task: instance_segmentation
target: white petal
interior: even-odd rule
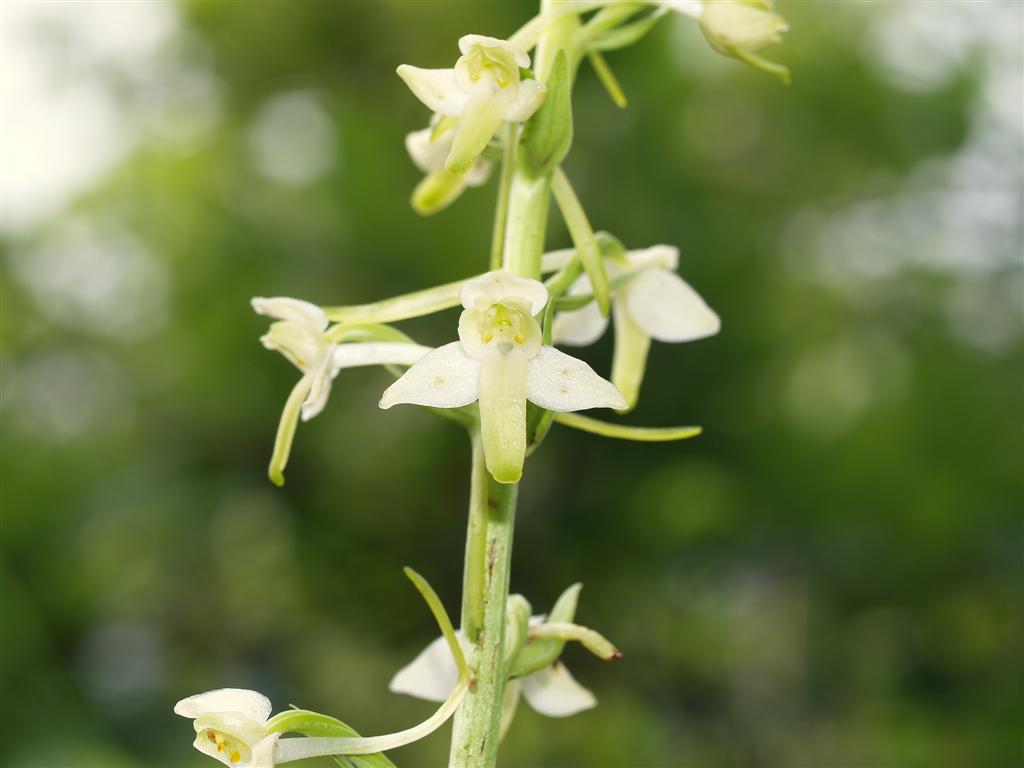
[[[329,321],[323,310],[318,306],[305,301],[286,297],[276,297],[270,298],[256,297],[251,300],[251,305],[258,314],[275,318],[281,320],[293,321],[319,332],[326,329]]]
[[[529,119],[539,109],[547,95],[547,89],[537,81],[533,79],[521,81],[515,97],[507,106],[504,113],[504,119],[511,122],[523,122]]]
[[[476,159],[469,171],[465,174],[464,179],[467,185],[475,187],[480,186],[487,182],[491,174],[493,167],[493,163],[486,158],[481,156]]]
[[[679,258],[679,250],[675,246],[660,244],[645,249],[631,250],[627,252],[626,257],[630,267],[636,268],[643,267],[658,267],[673,272],[678,268]]]
[[[597,341],[604,333],[608,325],[608,318],[601,315],[600,311],[595,302],[591,303],[579,310],[558,312],[555,316],[552,328],[552,336],[555,343],[576,346],[587,346]]]
[[[514,349],[505,354],[495,350],[487,354],[481,363],[479,386],[480,435],[488,471],[499,483],[515,483],[521,478],[526,448],[526,393],[530,360],[525,352]]]
[[[551,347],[544,346],[530,362],[528,368],[527,399],[544,408],[556,411],[572,411],[600,407],[606,407],[619,409],[627,407],[627,403],[614,385],[596,374],[591,367],[584,362]]]
[[[330,354],[325,354],[318,367],[309,374],[311,379],[310,390],[301,408],[301,418],[303,422],[309,421],[323,410],[328,400],[331,388],[331,382],[337,370],[332,370]]]
[[[454,134],[452,145],[445,161],[445,166],[450,172],[462,174],[468,172],[492,139],[500,126],[510,100],[509,93],[499,88],[493,89],[485,85],[474,88],[458,122],[452,130]]]
[[[662,0],[661,5],[679,13],[699,19],[702,15],[704,9],[702,0]]]
[[[464,283],[461,290],[462,305],[467,309],[484,309],[493,304],[509,299],[520,299],[529,303],[531,314],[536,315],[544,308],[548,299],[547,289],[539,281],[517,277],[501,270],[497,270],[485,274]]]
[[[409,87],[417,98],[433,111],[448,116],[457,116],[461,115],[469,99],[469,94],[460,89],[456,82],[454,69],[425,69],[403,64],[397,68],[397,73]]]
[[[375,365],[411,365],[423,358],[433,348],[421,345],[406,343],[385,343],[372,342],[368,343],[347,343],[336,345],[333,351],[332,362],[335,371],[347,368]]]
[[[248,764],[242,768],[274,768],[276,764],[276,754],[277,740],[281,734],[275,733],[269,735],[257,743],[252,748],[252,755]]]
[[[506,51],[511,54],[519,67],[526,68],[530,67],[530,58],[526,51],[506,40],[481,35],[469,34],[461,37],[458,43],[460,51],[463,55],[468,54],[473,47],[478,45],[487,48],[494,48]]]
[[[386,409],[401,403],[407,403],[444,408],[460,407],[475,401],[479,395],[480,363],[466,355],[461,343],[456,341],[435,349],[422,358],[384,392],[379,407]]]
[[[653,268],[638,275],[625,289],[627,306],[634,321],[654,339],[665,342],[683,342],[715,335],[720,330],[720,320],[694,289],[675,273]]]
[[[389,689],[395,693],[405,694],[430,701],[443,702],[455,687],[458,680],[458,670],[445,638],[441,636],[432,642],[409,664],[397,672],[389,684]]]
[[[566,717],[594,707],[597,703],[595,696],[575,680],[560,661],[522,679],[522,692],[530,706],[539,713],[552,717]]]
[[[641,384],[644,378],[651,337],[633,321],[631,314],[623,301],[616,301],[613,305],[613,316],[615,324],[615,342],[612,365],[611,380],[619,390],[631,408],[637,404]]]
[[[542,257],[542,264],[541,269],[542,273],[547,273],[554,272],[561,269],[569,263],[576,254],[576,248],[568,248],[545,253]]]
[[[444,167],[444,161],[451,147],[452,139],[454,135],[451,130],[446,131],[442,136],[432,141],[433,129],[427,128],[419,131],[408,133],[405,139],[405,146],[411,158],[418,168],[425,173],[430,173]]]
[[[176,714],[193,719],[211,713],[233,712],[260,722],[266,722],[270,715],[272,708],[270,700],[261,693],[247,689],[225,688],[194,695],[178,701],[173,710]]]

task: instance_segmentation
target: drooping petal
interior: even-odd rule
[[[413,209],[419,214],[425,216],[431,215],[439,212],[454,202],[462,193],[469,182],[468,177],[474,175],[474,169],[463,175],[453,173],[443,168],[424,177],[414,189],[410,199]]]
[[[528,368],[532,363],[523,352],[514,349],[506,354],[492,352],[481,363],[479,385],[481,438],[487,467],[494,479],[501,483],[514,483],[520,479],[526,450],[526,408]]]
[[[454,140],[446,161],[446,168],[453,173],[461,174],[467,172],[492,139],[501,123],[510,98],[505,90],[483,84],[474,89],[462,112],[461,118],[454,129]]]
[[[544,346],[529,363],[526,398],[544,408],[555,411],[573,411],[601,407],[621,409],[626,407],[627,403],[613,384],[596,374],[588,364],[551,347]]]
[[[677,247],[663,244],[658,244],[645,249],[629,250],[625,256],[630,268],[658,267],[673,272],[678,268],[679,258],[679,251]]]
[[[547,89],[535,79],[528,79],[520,82],[516,96],[508,103],[503,116],[505,120],[518,123],[524,122],[534,115],[543,103],[547,95]]]
[[[461,289],[461,302],[466,309],[484,309],[489,306],[507,299],[521,299],[529,303],[531,314],[536,315],[545,307],[549,295],[543,284],[536,280],[518,277],[503,271],[497,270],[485,274],[464,283]]]
[[[716,334],[720,328],[720,318],[704,301],[694,289],[675,273],[657,269],[649,269],[636,277],[626,288],[626,303],[633,320],[654,339],[665,342],[681,342],[695,340]]]
[[[283,486],[284,482],[283,472],[286,467],[298,422],[301,408],[309,393],[312,385],[312,378],[311,374],[306,374],[299,381],[290,393],[282,412],[277,431],[272,455],[268,468],[268,476],[275,485]]]
[[[310,372],[311,384],[309,393],[301,408],[301,420],[305,423],[320,413],[324,408],[328,400],[331,388],[331,382],[337,370],[332,370],[331,359],[329,355],[324,355],[322,362],[314,370]]]
[[[399,343],[371,342],[339,344],[333,348],[332,364],[335,371],[347,368],[376,365],[413,365],[430,352],[433,348],[417,344]]]
[[[530,706],[539,713],[551,717],[565,717],[573,715],[596,706],[597,702],[593,694],[576,681],[560,661],[522,679],[522,692]]]
[[[452,408],[464,406],[476,400],[479,394],[480,363],[466,355],[461,343],[456,341],[438,348],[424,356],[384,392],[379,405],[384,410],[401,403],[406,403],[443,408]]]
[[[174,712],[181,716],[192,719],[211,713],[233,712],[263,723],[269,718],[272,708],[270,700],[261,693],[247,689],[225,688],[194,695],[181,700],[174,706]]]
[[[462,115],[469,100],[469,94],[459,88],[456,82],[454,69],[426,69],[404,64],[398,67],[396,71],[417,98],[433,111],[448,116],[458,116]]]
[[[499,741],[504,739],[513,721],[518,708],[521,694],[522,684],[520,680],[516,679],[512,679],[507,681],[503,697],[501,718],[499,728]]]
[[[432,642],[411,662],[396,673],[389,685],[389,690],[395,693],[404,694],[430,701],[443,702],[455,687],[458,680],[458,669],[445,638],[441,636]]]
[[[406,134],[405,145],[410,157],[418,168],[425,173],[430,173],[443,167],[445,158],[451,146],[450,131],[438,138],[433,138],[433,128],[427,128]]]
[[[622,394],[628,405],[627,410],[632,409],[637,403],[640,387],[645,374],[646,363],[651,341],[650,336],[634,322],[630,313],[623,301],[616,301],[613,306],[613,315],[615,327],[615,343],[613,356],[611,380]]]
[[[302,300],[286,297],[254,297],[251,301],[251,305],[258,314],[272,317],[279,320],[293,321],[316,331],[321,332],[326,329],[329,321],[323,310],[318,306]]]

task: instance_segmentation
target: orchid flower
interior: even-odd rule
[[[767,60],[757,54],[761,49],[781,42],[783,33],[789,28],[785,19],[774,11],[771,0],[704,0],[703,11],[699,17],[701,29],[711,46],[718,52],[741,60],[757,68],[775,75],[786,84],[790,81],[790,73],[787,67]]]
[[[504,120],[520,124],[530,118],[542,103],[546,93],[545,88],[535,79],[521,79],[520,69],[530,67],[530,57],[523,49],[507,41],[479,35],[465,35],[459,41],[461,56],[452,69],[424,69],[404,64],[398,67],[397,72],[418,99],[435,112],[445,116],[461,118],[453,129],[452,145],[445,161],[445,166],[451,173],[462,174],[468,172]]]
[[[344,368],[383,364],[410,365],[430,351],[429,347],[403,343],[333,343],[326,333],[329,323],[327,316],[320,307],[301,300],[283,297],[269,298],[256,297],[250,302],[256,313],[277,319],[260,339],[266,349],[279,351],[303,373],[287,399],[280,421],[268,473],[274,484],[283,485],[283,471],[286,465],[300,414],[303,421],[307,421],[321,412],[327,403],[333,378]]]
[[[679,257],[678,249],[664,244],[645,249],[626,252],[623,260],[605,258],[605,268],[613,287],[612,306],[616,337],[611,380],[623,394],[630,408],[636,404],[651,339],[666,342],[685,342],[717,334],[720,328],[719,317],[690,285],[675,273]],[[601,337],[608,325],[608,318],[602,315],[594,302],[581,309],[556,313],[551,335],[555,342],[575,346],[589,345]],[[559,269],[571,260],[574,250],[550,252],[544,256],[544,271]],[[589,278],[584,274],[569,287],[568,295],[585,295],[591,292]]]
[[[430,127],[407,134],[405,141],[406,148],[415,165],[427,175],[416,187],[411,198],[413,208],[422,215],[430,215],[443,209],[456,200],[467,186],[481,186],[489,179],[492,168],[491,161],[481,156],[475,159],[465,174],[454,174],[445,167],[445,161],[453,146],[457,130],[457,120],[436,115]]]
[[[526,448],[526,400],[551,411],[573,411],[596,407],[625,408],[627,403],[614,385],[596,374],[586,363],[542,344],[542,331],[535,317],[548,302],[548,292],[540,281],[516,277],[503,271],[495,271],[464,282],[460,298],[465,309],[459,319],[459,340],[439,347],[422,358],[383,393],[379,407],[386,409],[402,402],[442,408],[457,408],[479,400],[481,437],[488,470],[499,483],[514,483],[520,479]]]
[[[521,678],[509,680],[506,686],[506,700],[516,700],[520,694],[536,712],[551,717],[567,717],[594,707],[598,703],[593,693],[578,683],[560,661],[556,662]],[[397,672],[389,686],[390,691],[430,701],[443,701],[457,684],[458,672],[454,659],[443,637],[439,637],[431,643],[410,663]],[[543,621],[543,615],[530,618],[531,625],[536,625]]]
[[[173,707],[176,714],[193,719],[196,733],[195,749],[233,768],[272,768],[275,763],[275,751],[279,734],[270,732],[266,723],[273,707],[265,695],[250,690],[227,688],[194,695],[181,700]]]

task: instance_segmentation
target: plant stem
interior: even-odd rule
[[[478,429],[472,429],[473,463],[470,506],[466,548],[462,614],[471,677],[469,690],[455,715],[449,761],[450,768],[493,768],[496,762],[502,722],[502,706],[508,670],[503,659],[513,530],[518,485],[496,483],[487,470]],[[508,130],[502,184],[508,190],[499,192],[499,205],[507,204],[507,213],[497,212],[496,222],[503,222],[504,229],[501,268],[520,277],[540,279],[551,186],[550,175],[534,176],[518,162],[518,130]],[[535,71],[542,82],[546,80],[559,49],[566,49],[573,73],[580,62],[573,42],[580,23],[575,12],[558,19],[542,32],[535,53]],[[541,13],[556,7],[550,0],[542,0]]]
[[[509,197],[519,135],[518,127],[512,123],[506,123],[502,131],[504,143],[501,171],[498,190],[490,256],[490,270],[496,270],[501,268],[502,264],[506,225],[509,207]]]
[[[473,430],[473,462],[470,515],[466,552],[462,620],[466,631],[471,679],[470,688],[455,716],[449,768],[478,768],[495,765],[497,755],[506,672],[503,660],[506,614],[517,484],[502,485],[493,480],[487,471],[479,434]]]

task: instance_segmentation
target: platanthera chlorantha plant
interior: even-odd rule
[[[455,631],[435,593],[416,572],[406,571],[426,600],[443,635],[391,680],[391,690],[442,703],[425,722],[392,734],[364,738],[339,719],[306,710],[285,710],[271,717],[270,701],[252,690],[220,689],[181,700],[174,711],[194,720],[196,749],[228,765],[266,767],[310,757],[332,755],[340,765],[373,768],[393,765],[384,752],[427,736],[454,715],[450,767],[492,766],[521,699],[542,714],[561,718],[596,706],[595,696],[573,679],[559,659],[566,642],[575,641],[606,661],[621,657],[618,650],[595,630],[574,623],[580,585],[570,586],[546,616],[534,615],[526,598],[508,594],[516,497],[526,458],[540,446],[553,423],[620,440],[667,441],[696,436],[699,427],[639,428],[577,414],[596,407],[626,413],[637,403],[651,341],[686,342],[718,333],[719,318],[677,273],[679,252],[668,244],[630,250],[611,234],[595,232],[561,165],[573,140],[572,87],[579,66],[586,58],[617,105],[625,106],[625,97],[602,54],[639,42],[662,17],[673,12],[694,18],[714,49],[788,81],[788,70],[759,56],[788,27],[767,0],[667,0],[646,3],[605,0],[542,0],[540,13],[506,40],[478,35],[462,36],[453,68],[425,69],[402,64],[397,73],[432,114],[427,128],[409,134],[405,146],[425,176],[412,193],[412,207],[427,216],[450,206],[467,189],[499,177],[489,259],[481,273],[421,291],[361,305],[322,306],[291,298],[255,298],[252,308],[274,320],[261,342],[282,354],[301,372],[282,412],[269,468],[270,480],[281,486],[298,421],[311,419],[325,407],[334,380],[344,368],[382,365],[397,378],[381,395],[381,409],[407,403],[424,406],[466,428],[473,451],[460,629]],[[391,324],[461,306],[462,312],[438,347],[419,344]],[[614,325],[614,355],[609,379],[558,347],[581,347],[596,341]],[[546,220],[552,195],[573,241],[571,249],[544,253]]]

